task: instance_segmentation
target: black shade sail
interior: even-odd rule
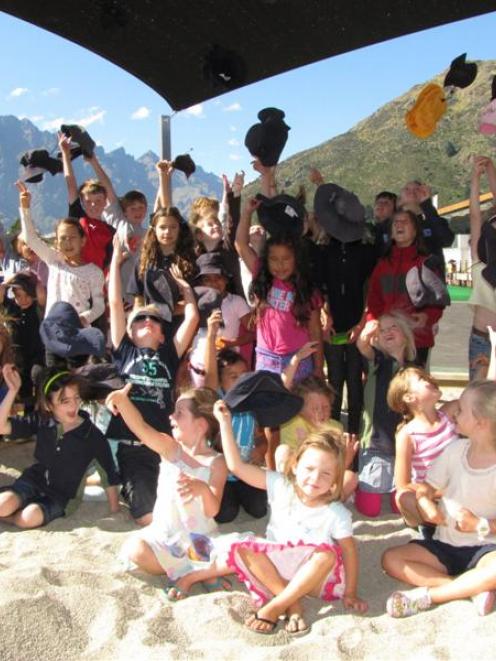
[[[157,92],[175,109],[182,109],[228,91],[312,62],[409,33],[496,10],[496,0],[129,0],[0,0],[0,10],[53,32],[94,52],[133,74]],[[447,64],[457,53],[447,53]],[[458,50],[463,53],[463,43]]]

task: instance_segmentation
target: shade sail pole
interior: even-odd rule
[[[171,115],[161,115],[160,120],[160,129],[161,151],[161,159],[171,161]],[[172,176],[169,179],[169,192],[168,190],[169,199],[172,200]]]

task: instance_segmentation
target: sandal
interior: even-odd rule
[[[202,581],[201,584],[204,589],[207,593],[210,593],[222,591],[230,592],[233,588],[232,583],[228,578],[224,577],[219,577],[212,581]]]
[[[311,628],[305,621],[302,615],[294,613],[286,619],[285,630],[287,634],[293,637],[298,637],[303,636],[309,633]],[[305,624],[304,628],[299,628],[301,623]]]
[[[245,627],[251,631],[258,634],[265,635],[270,635],[274,633],[278,625],[278,621],[273,621],[259,616],[258,613],[252,613],[245,621]],[[250,626],[256,623],[261,623],[269,626],[269,629],[260,629],[254,628]]]

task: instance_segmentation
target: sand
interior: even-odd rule
[[[331,605],[312,599],[305,600],[311,631],[306,637],[290,638],[280,626],[275,636],[262,636],[249,631],[241,624],[250,607],[249,597],[242,586],[235,582],[233,592],[199,593],[172,605],[163,596],[164,579],[124,571],[117,556],[123,542],[135,527],[125,509],[110,517],[105,502],[83,502],[75,513],[38,530],[20,531],[0,523],[0,658],[4,661],[30,661],[88,659],[102,660],[193,659],[199,658],[255,661],[259,659],[421,659],[495,658],[496,613],[483,618],[478,617],[470,601],[454,602],[404,620],[393,620],[384,612],[386,598],[399,584],[384,575],[380,568],[380,555],[388,546],[408,540],[411,536],[398,517],[392,514],[385,498],[383,516],[374,520],[362,520],[354,512],[354,527],[361,559],[360,595],[369,601],[369,611],[364,617],[345,612],[340,602]],[[5,485],[32,461],[33,443],[0,445],[0,484]],[[223,531],[254,529],[263,533],[265,520],[255,523],[242,516],[233,524],[222,526]]]

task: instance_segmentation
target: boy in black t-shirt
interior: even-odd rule
[[[193,292],[187,283],[172,272],[185,300],[184,320],[173,337],[168,337],[166,321],[157,307],[150,305],[132,310],[126,325],[121,287],[120,268],[123,257],[119,241],[114,239],[114,250],[110,268],[109,289],[110,322],[114,361],[124,379],[133,384],[130,398],[148,423],[158,430],[171,433],[169,417],[173,410],[172,393],[176,373],[180,359],[190,344],[198,324],[199,317]],[[160,459],[158,454],[141,444],[119,416],[111,419],[107,433],[108,438],[119,441],[117,455],[122,483],[122,493],[130,507],[133,518],[142,526],[150,523],[155,500]]]

